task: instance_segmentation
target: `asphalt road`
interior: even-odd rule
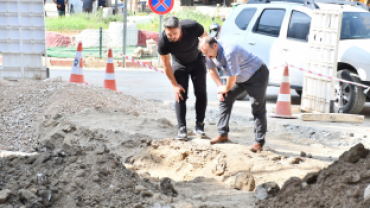
[[[151,99],[167,101],[174,101],[173,91],[170,83],[164,74],[147,69],[136,68],[128,69],[116,69],[115,76],[118,91],[121,91],[125,94],[131,95],[143,99]],[[105,73],[104,69],[86,69],[85,67],[84,72],[85,81],[96,86],[103,86]],[[207,77],[207,82],[208,100],[212,103],[218,103],[217,96],[217,86],[208,74]],[[277,97],[280,89],[276,87],[268,87],[267,92],[267,101],[269,109],[276,105]],[[64,81],[69,81],[71,68],[51,68],[50,73],[51,77],[62,76]],[[300,96],[293,90],[291,90],[292,105],[300,105]],[[361,113],[370,119],[370,103],[366,103],[364,110]],[[195,100],[191,83],[189,83],[188,99],[190,102]],[[250,105],[247,98],[237,102],[237,105]]]
[[[172,87],[165,74],[145,69],[123,69],[119,70],[116,70],[115,75],[116,83],[118,90],[126,94],[132,95],[139,98],[146,99],[152,99],[168,101],[173,101],[174,99]],[[85,81],[96,86],[103,86],[105,71],[102,69],[84,69],[84,75]],[[208,98],[210,102],[217,102],[217,86],[208,74],[207,79],[207,84]],[[69,80],[71,70],[68,68],[52,68],[50,71],[50,77],[62,76],[64,80]],[[279,88],[275,87],[269,87],[267,91],[268,103],[275,104],[279,92]],[[291,90],[292,99],[294,104],[300,104],[300,96],[293,90]],[[195,100],[192,84],[190,80],[188,92],[190,102]],[[247,98],[240,102],[247,102]]]
[[[118,68],[115,72],[116,83],[118,91],[122,91],[122,93],[134,96],[140,99],[159,100],[165,102],[174,103],[174,97],[172,87],[165,74],[142,68],[138,69],[134,68],[124,69]],[[309,122],[298,119],[293,120],[287,119],[273,119],[269,118],[269,122],[274,122],[281,125],[297,125],[315,127],[319,129],[330,131],[359,132],[367,134],[370,132],[370,103],[366,103],[364,110],[360,114],[365,115],[365,121],[362,123],[349,123],[345,121],[341,122],[324,122],[326,121]],[[90,69],[84,68],[84,77],[86,82],[93,85],[103,87],[105,71],[104,69]],[[208,74],[207,79],[208,105],[206,109],[218,109],[217,86]],[[232,113],[244,116],[252,114],[251,113],[250,103],[248,98],[235,102]],[[276,87],[268,87],[267,94],[267,113],[272,114],[273,107],[275,107],[277,98],[280,89]],[[51,77],[61,76],[64,81],[69,81],[71,69],[69,68],[51,68],[50,73]],[[189,97],[187,103],[188,106],[193,106],[195,99],[191,83],[189,83]],[[300,105],[300,96],[293,90],[291,90],[292,105]]]

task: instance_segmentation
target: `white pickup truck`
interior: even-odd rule
[[[370,84],[370,15],[369,8],[360,2],[354,2],[339,0],[249,0],[246,4],[236,7],[227,18],[223,25],[219,35],[220,39],[235,41],[249,51],[260,57],[266,63],[269,68],[273,68],[284,62],[300,67],[305,67],[305,59],[308,53],[307,39],[310,28],[312,11],[318,9],[340,9],[343,13],[342,28],[338,51],[338,77],[343,79],[368,85]],[[359,113],[363,108],[365,101],[369,101],[370,92],[364,95],[364,88],[358,87],[344,83],[338,83],[335,89],[334,112],[353,113]],[[302,91],[303,79],[303,73],[298,70],[290,70],[290,82],[291,88],[295,89],[299,95]],[[280,86],[282,74],[282,69],[270,70],[269,86]]]

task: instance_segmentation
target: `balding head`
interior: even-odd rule
[[[213,58],[216,56],[217,56],[218,43],[216,39],[212,37],[207,36],[202,38],[201,38],[198,45],[198,50],[199,50],[207,57]]]

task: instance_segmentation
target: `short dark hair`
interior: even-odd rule
[[[178,28],[180,26],[179,21],[180,20],[176,17],[172,16],[171,17],[167,17],[164,21],[164,27],[169,29]]]

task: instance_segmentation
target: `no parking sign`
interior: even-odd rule
[[[149,0],[148,3],[152,11],[157,14],[162,15],[166,14],[171,11],[174,5],[174,0]]]

